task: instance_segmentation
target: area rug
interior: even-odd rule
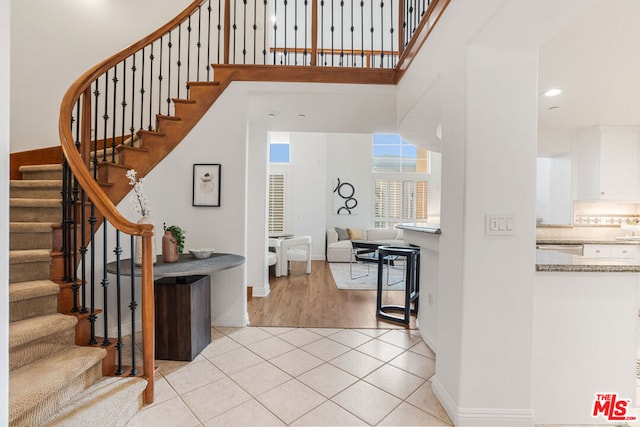
[[[329,263],[332,274],[337,287],[342,290],[377,290],[377,265],[374,264],[369,267],[369,275],[355,279],[350,278],[350,263]],[[389,283],[400,282],[392,285],[383,285],[383,290],[393,290],[397,291],[404,290],[403,271],[404,267],[398,267],[389,270]],[[354,276],[360,276],[367,273],[367,266],[362,264],[354,264],[353,267]],[[385,268],[384,278],[386,281],[386,275],[387,271]]]

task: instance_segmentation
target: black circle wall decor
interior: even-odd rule
[[[340,178],[337,179],[337,184],[333,191],[335,193],[344,201],[344,205],[339,207],[336,213],[339,214],[345,212],[350,215],[352,214],[352,210],[356,207],[358,203],[354,196],[355,194],[355,188],[351,183],[347,182],[341,182]]]

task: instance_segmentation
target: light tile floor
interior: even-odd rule
[[[157,361],[160,370],[156,377],[155,402],[138,412],[127,427],[146,426],[356,426],[360,425],[403,426],[452,426],[451,422],[432,391],[430,380],[435,371],[435,355],[423,341],[416,330],[287,328],[249,327],[245,328],[212,328],[212,343],[192,362]]]

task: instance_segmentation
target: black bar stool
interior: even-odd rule
[[[380,318],[396,322],[400,322],[409,325],[411,314],[417,314],[418,310],[420,263],[420,247],[388,246],[380,246],[378,249],[378,268],[377,295],[376,316]],[[405,262],[405,292],[404,305],[382,305],[383,275],[383,269],[386,262],[384,261],[390,257],[404,258]],[[403,317],[387,313],[388,311],[404,313]],[[413,302],[413,308],[410,306]]]

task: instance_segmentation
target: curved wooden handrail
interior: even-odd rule
[[[91,84],[108,70],[142,48],[150,44],[161,36],[174,28],[193,13],[201,5],[207,0],[196,0],[169,22],[152,33],[94,66],[77,79],[66,92],[61,103],[59,121],[59,133],[62,149],[71,169],[76,177],[80,185],[102,214],[111,222],[113,226],[130,235],[153,236],[153,226],[148,224],[134,224],[121,215],[106,194],[92,177],[75,145],[70,125],[72,119],[73,109],[81,95],[90,88]]]

